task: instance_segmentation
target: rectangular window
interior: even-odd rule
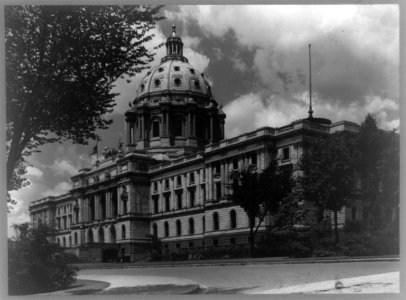
[[[236,158],[237,159],[233,159],[233,169],[235,170],[239,168],[238,163],[238,159]]]
[[[285,160],[289,160],[290,158],[290,149],[289,147],[285,147],[284,149],[283,147],[282,154],[283,154],[282,159]]]
[[[167,179],[164,181],[164,185],[165,189],[169,189],[169,179]]]
[[[156,192],[158,191],[158,184],[159,183],[155,182],[153,184],[153,191]]]
[[[165,202],[165,209],[167,212],[170,211],[170,196],[171,195],[167,194],[164,196]]]
[[[181,175],[179,176],[177,176],[177,185],[179,188],[182,184],[182,180]]]
[[[190,184],[194,184],[195,183],[195,179],[194,172],[192,172],[189,174]]]
[[[204,168],[202,171],[202,181],[205,181],[206,177],[206,171]]]
[[[254,152],[251,156],[251,164],[256,165],[257,165],[257,154],[255,153]]]
[[[159,211],[159,199],[158,197],[154,197],[153,199],[154,205],[154,213],[156,213],[156,215]]]
[[[219,200],[221,197],[221,182],[217,182],[216,185],[216,200]]]
[[[193,207],[195,206],[195,191],[196,190],[192,189],[189,191],[190,201],[190,206]]]
[[[215,172],[216,174],[220,174],[220,163],[217,163],[215,166]]]
[[[201,189],[203,201],[204,203],[206,200],[206,190],[205,185],[201,185]]]
[[[356,206],[352,206],[352,220],[356,220],[357,211],[357,207]]]
[[[177,209],[182,209],[182,193],[177,193]]]

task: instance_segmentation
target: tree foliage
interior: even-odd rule
[[[232,174],[232,200],[244,209],[248,217],[250,230],[249,234],[250,252],[252,257],[254,248],[254,237],[266,216],[270,213],[274,214],[278,211],[282,201],[290,191],[290,173],[280,172],[276,161],[272,161],[268,167],[259,174],[252,167]]]
[[[16,240],[13,241],[9,240],[8,263],[9,267],[8,278],[10,295],[19,295],[45,292],[69,286],[73,281],[76,273],[75,269],[67,264],[65,255],[57,244],[53,244],[48,241],[48,238],[54,231],[45,225],[41,225],[36,229],[31,229],[28,223],[13,225],[16,232]]]
[[[356,144],[357,153],[356,168],[361,180],[361,192],[363,200],[364,218],[364,224],[368,230],[377,230],[390,223],[390,220],[384,220],[385,211],[391,211],[398,208],[399,202],[399,169],[400,165],[399,142],[399,135],[394,131],[389,133],[378,128],[375,120],[372,115],[367,115],[364,121],[361,125],[360,130]],[[390,212],[385,215],[393,215]]]
[[[98,139],[96,129],[106,129],[111,122],[105,115],[113,110],[115,94],[111,92],[116,80],[125,76],[131,77],[145,69],[153,59],[154,54],[145,47],[145,43],[153,38],[152,30],[162,17],[158,16],[160,7],[142,6],[5,6],[6,67],[7,181],[8,190],[21,188],[21,169],[19,174],[18,169],[24,158],[37,151],[41,145],[69,139],[75,143],[86,144],[89,139]]]
[[[324,210],[332,210],[334,214],[334,225],[336,242],[339,242],[338,231],[338,221],[337,217],[338,213],[347,202],[352,193],[354,185],[354,164],[353,147],[351,144],[351,137],[346,134],[340,133],[336,133],[331,135],[320,137],[313,141],[305,151],[298,163],[299,168],[303,171],[303,175],[300,179],[304,194],[305,199],[315,204],[318,209],[318,222],[322,222],[324,218]]]

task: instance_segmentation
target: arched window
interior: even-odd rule
[[[111,239],[111,243],[116,243],[116,233],[115,226],[113,225],[111,225],[110,230]]]
[[[218,214],[219,213],[215,212],[213,214],[213,230],[215,231],[219,230],[219,219]]]
[[[176,222],[176,233],[179,237],[181,234],[181,222],[182,221],[178,220]]]
[[[158,120],[154,120],[152,123],[152,137],[159,137],[160,135],[160,124]]]
[[[237,227],[236,218],[236,214],[235,210],[231,210],[230,213],[230,228],[235,228]]]
[[[88,243],[93,243],[93,233],[91,228],[89,228],[88,233]]]
[[[168,222],[165,222],[164,225],[164,233],[165,237],[168,237],[169,235],[169,226]]]
[[[202,218],[202,222],[203,234],[205,231],[205,216],[203,216]]]
[[[183,125],[182,118],[179,116],[178,116],[173,119],[173,135],[176,136],[182,136],[183,134]]]
[[[189,220],[189,234],[192,235],[193,235],[195,231],[194,224],[194,220],[195,219],[191,218]]]
[[[104,231],[102,227],[100,227],[98,233],[98,237],[99,243],[104,243]]]
[[[126,229],[125,225],[122,225],[121,230],[122,239],[124,240],[126,237]]]
[[[76,232],[74,234],[74,244],[77,245],[78,243],[78,236]]]
[[[156,238],[158,235],[157,225],[155,222],[152,227],[153,231],[152,229],[153,233],[153,236]]]

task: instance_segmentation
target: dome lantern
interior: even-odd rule
[[[176,30],[176,26],[172,24],[172,32],[170,36],[167,39],[166,44],[165,42],[166,48],[166,56],[161,59],[161,62],[164,62],[168,60],[175,60],[173,59],[180,60],[185,62],[189,62],[188,61],[183,55],[183,43],[180,37],[177,35]]]

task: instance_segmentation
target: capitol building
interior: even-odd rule
[[[277,128],[265,127],[228,139],[224,138],[226,115],[212,93],[210,85],[203,75],[191,65],[183,54],[183,44],[174,27],[166,42],[166,56],[162,58],[159,65],[150,69],[142,79],[137,90],[137,94],[125,116],[126,126],[126,141],[124,147],[113,151],[105,151],[104,157],[91,168],[82,169],[71,178],[72,187],[68,193],[54,197],[47,197],[33,201],[30,205],[31,222],[34,227],[44,222],[57,230],[51,240],[87,262],[113,261],[121,257],[128,261],[136,261],[144,257],[153,236],[157,237],[168,252],[185,251],[213,247],[248,244],[249,225],[247,215],[241,207],[231,201],[231,172],[254,166],[259,172],[267,167],[270,162],[277,159],[280,168],[291,171],[297,162],[307,142],[322,134],[331,134],[338,131],[358,132],[359,125],[346,121],[332,123],[327,119],[308,117]],[[359,219],[362,212],[354,207],[344,207],[339,213],[340,227],[348,219]],[[268,216],[260,227],[256,237],[260,237],[272,220]]]

